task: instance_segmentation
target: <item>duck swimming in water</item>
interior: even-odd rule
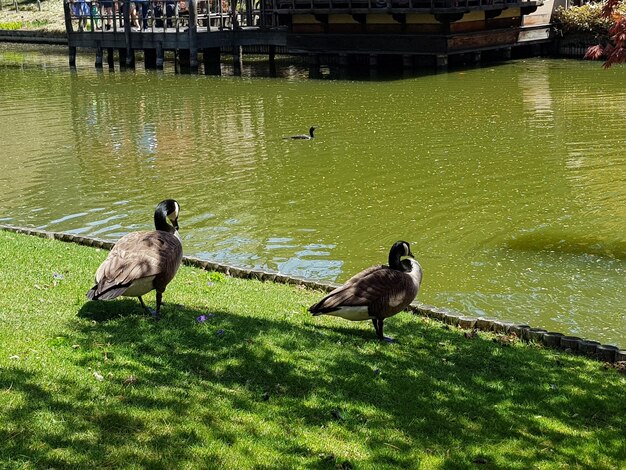
[[[304,134],[300,134],[288,137],[285,138],[287,139],[302,140],[310,140],[314,138],[314,131],[318,127],[314,126],[309,128],[309,135]]]

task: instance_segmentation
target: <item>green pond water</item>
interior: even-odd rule
[[[177,75],[172,71],[148,72],[95,71],[93,54],[79,56],[77,71],[69,71],[65,48],[40,49],[2,45],[0,57],[0,223],[34,227],[116,240],[126,232],[151,228],[154,205],[163,198],[175,198],[181,203],[181,230],[186,254],[246,267],[263,268],[319,280],[343,281],[364,267],[385,262],[390,245],[398,239],[408,240],[425,273],[418,301],[475,315],[485,315],[626,346],[626,68],[603,69],[599,63],[565,60],[530,59],[446,73],[378,79],[309,79],[306,66],[288,60],[277,63],[277,78],[268,78],[265,61],[244,65],[244,77],[233,77],[225,62],[223,76]],[[313,141],[285,141],[283,136],[305,132],[312,125],[320,126]]]

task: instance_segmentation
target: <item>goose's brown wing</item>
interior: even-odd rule
[[[154,283],[156,288],[162,287],[163,290],[174,276],[180,264],[182,257],[182,246],[180,242],[174,235],[160,231],[136,232],[126,235],[117,242],[106,259],[100,266],[96,273],[96,285],[86,294],[90,298],[108,299],[116,297],[124,292],[133,282],[143,278],[155,276]]]
[[[310,313],[326,313],[335,311],[342,307],[355,306],[367,306],[376,311],[392,303],[394,308],[399,307],[406,302],[405,298],[411,296],[412,292],[407,292],[406,273],[391,269],[386,266],[377,266],[365,270],[350,278],[346,283],[331,292],[319,302],[309,308]]]

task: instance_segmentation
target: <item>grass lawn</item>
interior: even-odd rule
[[[63,4],[63,0],[49,0],[41,1],[39,6],[35,0],[17,0],[18,10],[15,9],[13,0],[0,0],[3,8],[0,11],[0,30],[16,30],[14,29],[60,32],[65,32],[65,28]]]
[[[258,468],[401,468],[626,469],[626,375],[602,363],[482,333],[468,339],[462,330],[449,329],[431,320],[404,313],[386,322],[386,331],[399,340],[397,344],[378,343],[371,323],[352,323],[329,317],[312,318],[305,309],[323,294],[289,286],[226,277],[183,266],[165,294],[161,321],[152,321],[135,299],[88,303],[85,298],[98,264],[106,257],[106,251],[0,231],[0,468],[218,468],[235,469]]]

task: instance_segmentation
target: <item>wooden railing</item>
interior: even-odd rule
[[[283,15],[301,14],[305,12],[327,14],[335,12],[352,14],[375,13],[404,13],[411,12],[450,13],[474,10],[500,10],[511,6],[530,7],[542,4],[544,0],[144,0],[140,1],[120,0],[64,0],[66,26],[68,33],[79,32],[113,32],[122,31],[127,33],[139,31],[158,32],[178,32],[192,27],[207,31],[231,29],[253,26],[262,28],[279,25],[278,16]]]
[[[542,1],[530,0],[272,0],[271,9],[281,11],[287,10],[296,12],[303,10],[369,10],[376,12],[382,9],[403,11],[412,10],[424,11],[469,9],[473,8],[480,9],[487,9],[524,4],[532,5],[544,3]]]
[[[68,33],[79,32],[114,32],[130,30],[130,32],[146,31],[151,32],[176,32],[187,29],[191,25],[209,30],[235,29],[244,26],[260,25],[262,15],[259,10],[247,9],[245,4],[240,5],[224,0],[149,0],[140,1],[119,0],[64,0],[66,27]],[[238,6],[244,9],[234,9]]]

